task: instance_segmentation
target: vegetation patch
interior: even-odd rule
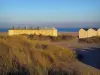
[[[84,38],[78,40],[80,44],[81,43],[86,43],[90,44],[93,43],[100,44],[100,37],[98,36],[99,37],[95,36],[97,37]]]
[[[54,42],[55,41],[66,41],[71,40],[77,38],[77,37],[69,35],[60,35],[56,37],[52,36],[48,36],[38,35],[26,35],[29,39],[34,40],[46,40]]]

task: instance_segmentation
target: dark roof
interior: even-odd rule
[[[80,28],[86,30],[86,31],[91,28],[82,28]],[[93,29],[97,31],[99,29],[97,28],[92,28]]]
[[[86,30],[86,31],[90,28],[80,28]]]
[[[87,31],[89,28],[82,28]]]
[[[91,29],[98,30],[98,28],[97,28],[93,28]]]

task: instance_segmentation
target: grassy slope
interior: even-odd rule
[[[87,44],[81,43],[80,42],[79,44],[78,39],[72,39],[74,40],[70,40],[66,42],[65,40],[65,42],[61,41],[62,42],[56,42],[52,44],[56,45],[61,46],[65,48],[73,49],[78,48],[82,49],[90,47],[99,47],[99,44],[89,44],[85,43]],[[100,70],[97,69],[88,65],[81,63],[83,62],[76,61],[78,62],[73,62],[75,63],[71,64],[72,66],[77,68],[79,72],[80,70],[80,72],[84,74],[81,75],[100,75]]]
[[[14,66],[12,62],[14,62],[13,59],[15,59],[16,63],[20,64],[22,67],[26,67],[28,68],[30,73],[32,74],[30,75],[48,75],[47,72],[52,68],[58,70],[56,69],[62,69],[68,73],[71,73],[71,75],[79,75],[74,73],[83,72],[81,75],[99,75],[100,73],[99,71],[95,69],[91,69],[91,67],[85,67],[87,65],[84,65],[78,62],[75,57],[76,57],[75,53],[70,50],[63,48],[59,46],[52,45],[51,43],[42,41],[31,40],[26,38],[27,37],[21,36],[14,36],[10,37],[6,36],[2,36],[1,38],[0,36],[0,64],[2,64],[6,66],[7,67],[8,67],[6,71],[9,71],[10,68],[15,68],[12,66]],[[84,67],[86,68],[84,69],[80,69],[83,70],[85,71],[80,71],[78,67],[77,69],[77,65],[79,67]],[[0,65],[1,69],[2,67],[2,65]],[[4,70],[3,69],[1,70],[0,68],[0,71]],[[59,71],[59,70],[57,71],[58,73]],[[61,70],[60,71],[62,72]]]
[[[30,71],[33,72],[31,71],[32,69],[35,69],[37,72],[38,70],[41,71],[41,72],[38,72],[39,73],[41,74],[41,72],[43,72],[43,71],[41,71],[41,70],[43,70],[43,69],[51,68],[52,66],[56,66],[56,67],[59,66],[59,64],[64,63],[65,62],[68,63],[73,61],[75,61],[75,56],[73,52],[60,47],[54,46],[46,42],[36,41],[34,40],[34,41],[32,41],[23,36],[13,36],[13,37],[0,37],[0,55],[2,57],[3,60],[2,60],[3,62],[0,62],[1,64],[6,64],[7,66],[10,66],[10,67],[14,65],[12,65],[12,58],[15,58],[15,56],[18,63],[20,63],[21,65],[24,65],[25,64],[27,67],[30,68]],[[39,70],[40,68],[41,70]],[[66,55],[68,55],[66,56]],[[34,66],[34,65],[36,65]],[[8,63],[9,62],[9,63]]]

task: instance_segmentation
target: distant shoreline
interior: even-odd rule
[[[57,32],[78,32],[79,30],[79,28],[55,28],[59,31]],[[0,32],[8,32],[9,28],[0,28]]]

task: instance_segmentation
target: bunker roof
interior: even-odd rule
[[[9,28],[12,30],[53,30],[57,29],[53,27],[50,28],[44,27],[45,28],[41,27],[35,27],[37,28],[29,27],[21,27],[23,28],[18,27],[14,28],[16,27]]]

